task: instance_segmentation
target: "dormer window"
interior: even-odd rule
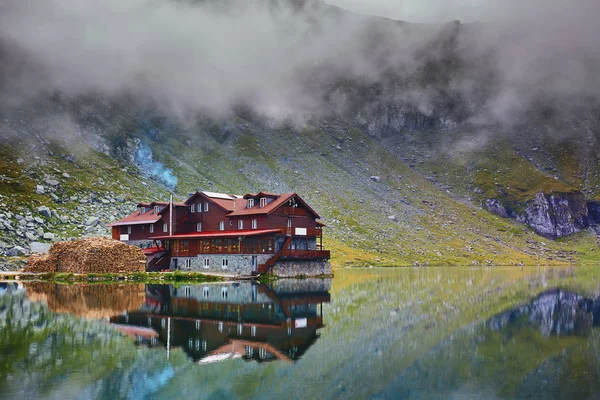
[[[140,207],[140,215],[144,214],[145,212],[146,214],[146,208],[144,207]]]
[[[197,206],[197,212],[201,213],[202,211],[202,203],[198,203]]]
[[[154,213],[157,214],[160,212],[160,206],[156,205],[158,206],[154,206]]]
[[[190,207],[190,211],[191,213],[195,213],[196,207],[196,205],[195,204],[191,204]]]
[[[254,199],[248,199],[247,202],[247,208],[252,208],[254,205]]]
[[[204,203],[204,212],[208,212],[209,210],[209,203],[207,202],[208,203]]]
[[[264,208],[265,207],[267,203],[267,199],[265,197],[261,197],[263,198],[260,198],[260,208]]]

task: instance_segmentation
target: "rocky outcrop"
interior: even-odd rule
[[[560,193],[546,194],[539,191],[533,200],[529,202],[521,215],[517,216],[518,221],[526,224],[536,231],[540,235],[549,238],[554,239],[570,235],[576,233],[589,226],[587,203],[582,192]]]
[[[484,204],[485,208],[497,215],[506,218],[514,218],[518,221],[527,225],[540,235],[550,239],[555,239],[576,233],[589,226],[588,205],[584,196],[580,191],[565,193],[555,193],[549,194],[541,192],[536,193],[534,199],[527,202],[519,209],[502,204],[499,199],[487,199]]]

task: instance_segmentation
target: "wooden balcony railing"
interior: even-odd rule
[[[281,207],[279,212],[280,214],[289,215],[300,216],[304,216],[308,215],[308,213],[306,209],[294,207],[284,206],[285,207]]]
[[[298,236],[317,237],[321,237],[322,235],[322,229],[310,228],[302,228],[288,227],[284,227],[286,228],[281,228],[283,234],[290,236]]]
[[[281,258],[294,259],[303,259],[307,260],[318,259],[330,259],[330,250],[298,250],[284,249],[281,254]]]

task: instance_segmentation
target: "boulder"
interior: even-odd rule
[[[37,185],[36,188],[36,193],[39,194],[43,194],[45,193],[45,189],[44,186],[40,185]]]
[[[42,215],[48,218],[49,218],[52,216],[52,212],[51,211],[48,207],[44,206],[42,206],[38,208],[38,212]]]
[[[487,210],[503,218],[509,218],[509,213],[505,207],[501,204],[499,200],[495,198],[491,198],[486,200],[484,206]]]
[[[48,253],[51,246],[51,244],[44,243],[38,242],[32,242],[30,245],[31,253],[40,253],[44,254]]]
[[[84,223],[85,226],[89,226],[93,227],[99,224],[100,223],[100,219],[97,217],[94,216],[87,218]]]
[[[52,179],[46,179],[45,182],[47,185],[52,186],[57,186],[61,183],[59,181]]]
[[[43,239],[48,240],[53,240],[55,238],[55,234],[54,234],[50,232],[47,232],[43,234]]]
[[[377,176],[371,176],[370,179],[375,182],[378,183],[380,183],[382,181],[381,177]]]
[[[24,248],[20,246],[16,246],[12,248],[8,250],[7,250],[5,254],[10,257],[17,256],[25,255],[27,252],[28,251]]]

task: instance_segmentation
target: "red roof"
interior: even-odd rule
[[[108,226],[118,226],[131,225],[148,224],[152,224],[160,220],[160,215],[154,213],[154,209],[150,209],[145,213],[141,215],[139,210],[138,210],[126,217],[114,223],[108,224]]]
[[[229,216],[227,217],[266,214],[270,214],[291,199],[295,197],[302,205],[317,218],[321,217],[299,196],[295,193],[289,193],[287,194],[282,194],[276,199],[267,204],[265,207],[260,207],[256,205],[251,208],[246,208],[247,200],[240,199],[236,200],[236,210],[226,215]]]
[[[187,205],[183,202],[173,202],[173,207],[187,207]],[[169,210],[169,203],[166,203],[166,206],[158,212],[160,213],[158,214],[162,214]]]
[[[233,211],[235,208],[235,203],[236,199],[231,195],[231,199],[227,199],[218,197],[212,197],[208,195],[204,192],[197,192],[194,194],[185,201],[185,204],[189,205],[193,203],[192,199],[194,199],[199,196],[203,197],[206,200],[208,200],[223,209],[227,211]]]
[[[150,248],[142,249],[143,253],[147,256],[156,254],[162,252],[163,252],[166,250],[162,247],[152,247]]]
[[[191,239],[214,238],[219,238],[255,236],[260,235],[274,233],[279,233],[282,231],[279,229],[263,229],[261,230],[241,230],[221,231],[203,232],[191,233],[177,234],[170,236],[160,236],[152,237],[149,239]]]

